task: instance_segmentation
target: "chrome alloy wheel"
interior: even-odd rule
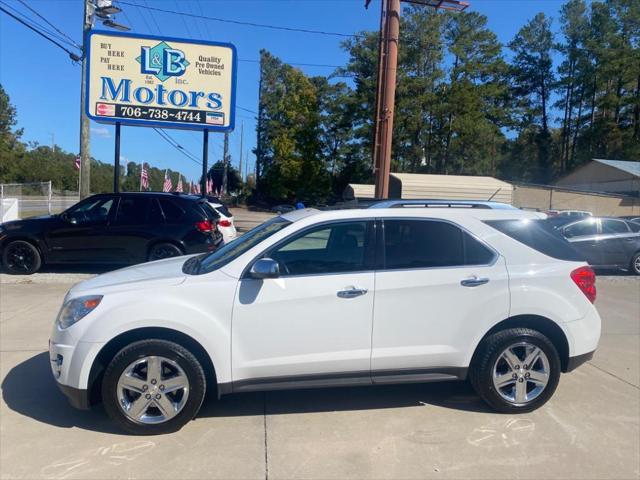
[[[640,275],[640,255],[639,255],[635,258],[634,263],[634,265],[633,266],[635,270],[635,273]]]
[[[183,409],[187,401],[189,393],[189,381],[181,367],[175,362],[164,357],[156,356],[146,356],[131,363],[123,372],[118,380],[117,389],[118,404],[127,417],[136,423],[147,424],[156,424],[163,423],[173,418]]]
[[[524,341],[513,344],[504,350],[498,357],[493,368],[493,384],[496,390],[503,399],[515,405],[527,404],[537,398],[545,389],[550,377],[550,366],[549,361],[542,349],[530,343]]]

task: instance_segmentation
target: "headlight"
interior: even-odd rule
[[[100,303],[103,297],[102,295],[92,295],[90,296],[83,296],[65,302],[62,307],[58,315],[56,322],[61,329],[66,329],[80,320],[97,307]]]

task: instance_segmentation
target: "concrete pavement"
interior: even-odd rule
[[[47,283],[14,284],[0,283],[0,369],[2,397],[0,404],[0,478],[141,478],[145,479],[340,478],[640,478],[640,278],[620,277],[598,277],[598,307],[603,318],[603,338],[595,359],[573,373],[562,376],[558,390],[550,402],[534,413],[516,416],[496,414],[487,409],[466,383],[450,383],[239,394],[205,404],[197,419],[175,434],[156,437],[131,437],[114,430],[101,407],[88,412],[72,410],[54,384],[46,351],[49,331],[63,297],[71,284]]]

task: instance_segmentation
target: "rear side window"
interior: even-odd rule
[[[550,257],[567,261],[584,261],[584,258],[572,247],[568,241],[564,238],[554,229],[552,225],[545,220],[530,220],[515,219],[511,220],[501,220],[485,221],[486,224],[516,240]]]
[[[150,203],[150,199],[146,197],[133,197],[126,196],[121,197],[115,221],[116,224],[121,225],[137,225],[146,223]]]
[[[492,262],[495,256],[491,250],[459,227],[446,222],[427,220],[384,220],[384,235],[385,269],[409,269],[439,267],[451,267],[467,265],[485,265]]]
[[[149,212],[148,220],[150,224],[160,224],[164,223],[164,217],[161,209],[157,199],[151,199],[151,204]]]
[[[629,222],[628,224],[627,224],[632,232],[640,232],[640,223]]]
[[[608,219],[602,219],[601,222],[602,228],[602,232],[605,234],[629,233],[629,228],[626,222],[620,220]]]
[[[163,198],[159,200],[165,218],[168,223],[173,223],[178,222],[182,218],[185,213],[183,209],[170,199]]]

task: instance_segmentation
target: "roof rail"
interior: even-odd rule
[[[486,201],[464,200],[421,199],[397,199],[393,200],[382,200],[371,205],[367,208],[379,209],[382,208],[467,208],[488,209],[511,210],[517,208],[505,203]]]

